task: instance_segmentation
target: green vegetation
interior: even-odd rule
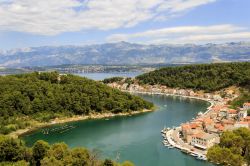
[[[240,90],[240,96],[235,99],[231,102],[229,103],[233,108],[242,107],[243,104],[247,102],[250,102],[250,83],[249,86],[242,87]]]
[[[4,136],[0,136],[0,166],[134,166],[132,162],[126,161],[122,164],[116,162],[109,159],[101,160],[100,154],[95,151],[90,151],[84,148],[79,148],[69,149],[65,143],[58,143],[51,145],[44,141],[40,140],[35,143],[31,148],[25,146],[24,142],[18,139],[15,139]]]
[[[220,144],[212,147],[208,150],[207,156],[209,161],[220,164],[225,165],[238,166],[242,166],[244,162],[245,163],[250,164],[250,130],[246,128],[239,128],[239,129],[232,131],[226,131],[221,135],[220,140]]]
[[[244,62],[240,63],[232,63],[210,64],[191,65],[172,67],[168,67],[153,71],[136,77],[139,81],[139,83],[144,84],[149,84],[153,85],[157,84],[164,85],[169,87],[178,88],[190,88],[196,90],[214,91],[222,89],[233,85],[242,86],[248,85],[250,82],[250,62]]]
[[[57,117],[69,117],[73,115],[88,115],[92,113],[106,113],[104,112],[118,113],[138,111],[145,109],[152,109],[153,104],[146,101],[140,98],[109,87],[101,83],[89,79],[71,75],[60,75],[56,72],[50,73],[35,73],[16,75],[4,76],[0,76],[0,133],[7,134],[18,129],[25,128],[36,122],[46,122]]]
[[[103,83],[108,84],[109,83],[118,82],[123,80],[123,77],[110,77],[112,78],[107,78],[103,80]]]

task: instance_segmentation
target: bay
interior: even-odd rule
[[[208,166],[213,165],[207,162],[197,160],[194,158],[183,153],[176,149],[169,149],[163,146],[162,142],[161,129],[165,126],[170,127],[177,126],[184,122],[190,120],[197,115],[198,112],[202,111],[204,112],[209,105],[207,102],[193,99],[185,99],[180,97],[176,97],[159,95],[138,95],[145,99],[154,103],[158,107],[156,111],[133,116],[123,117],[116,117],[107,119],[91,120],[67,123],[67,125],[76,127],[63,133],[59,132],[51,132],[48,134],[43,134],[41,129],[23,137],[23,138],[29,147],[36,141],[40,139],[44,140],[50,143],[60,142],[64,142],[71,147],[76,147],[81,146],[102,151],[102,156],[114,159],[116,158],[120,161],[129,160],[133,162],[138,166]],[[64,123],[60,125],[55,125],[48,128],[51,131],[65,125]]]

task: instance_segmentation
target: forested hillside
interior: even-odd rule
[[[101,83],[81,77],[70,75],[60,75],[55,72],[50,73],[36,73],[16,75],[6,76],[0,76],[0,133],[6,134],[17,129],[26,127],[30,125],[29,119],[43,122],[58,117],[62,117],[76,115],[87,115],[91,113],[97,113],[110,112],[114,113],[138,111],[145,109],[149,109],[154,105],[138,97],[130,95],[129,93],[120,92],[119,90],[113,89]]]
[[[241,86],[245,86],[250,84],[250,62],[244,62],[242,63],[231,63],[211,64],[189,65],[183,66],[162,68],[158,70],[141,75],[136,77],[137,81],[138,79],[141,84],[152,84],[150,85],[158,84],[165,85],[169,87],[178,88],[191,88],[197,90],[213,91],[228,87],[234,85]]]
[[[227,165],[235,166],[250,165],[250,150],[249,152],[250,144],[250,130],[247,128],[239,128],[239,129],[232,131],[225,131],[220,137],[220,141],[219,145],[215,145],[209,149],[207,154],[208,160],[214,163],[221,165],[229,166]]]
[[[77,148],[71,149],[64,143],[57,143],[50,145],[46,142],[41,140],[37,141],[31,148],[25,146],[24,142],[18,139],[15,139],[0,135],[0,165],[3,166],[135,166],[131,162],[127,161],[121,164],[118,163],[109,159],[102,160],[100,152],[96,151],[90,151],[84,148],[79,147]]]

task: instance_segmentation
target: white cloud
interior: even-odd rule
[[[0,0],[0,30],[9,31],[16,31],[46,35],[55,35],[64,32],[77,31],[91,29],[95,29],[106,30],[134,26],[142,22],[150,20],[154,20],[167,17],[168,18],[181,13],[198,6],[214,2],[216,0],[80,0],[7,0]]]
[[[129,34],[114,34],[108,37],[107,36],[107,41],[115,42],[120,41],[134,41],[148,43],[175,43],[197,43],[218,42],[231,41],[250,40],[250,32],[247,28],[241,27],[236,26],[228,24],[222,24],[224,25],[201,26],[185,26],[165,28],[145,31],[144,32]]]

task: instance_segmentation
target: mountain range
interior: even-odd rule
[[[94,45],[78,46],[50,46],[34,47],[19,49],[15,49],[4,51],[0,51],[0,67],[14,67],[37,66],[50,66],[66,64],[105,64],[109,65],[130,64],[141,64],[180,63],[204,63],[217,62],[240,61],[250,61],[250,42],[234,42],[222,44],[213,44],[197,45],[193,44],[175,45],[166,44],[162,45],[151,45],[137,44],[125,42],[119,42],[117,43],[110,43]]]

